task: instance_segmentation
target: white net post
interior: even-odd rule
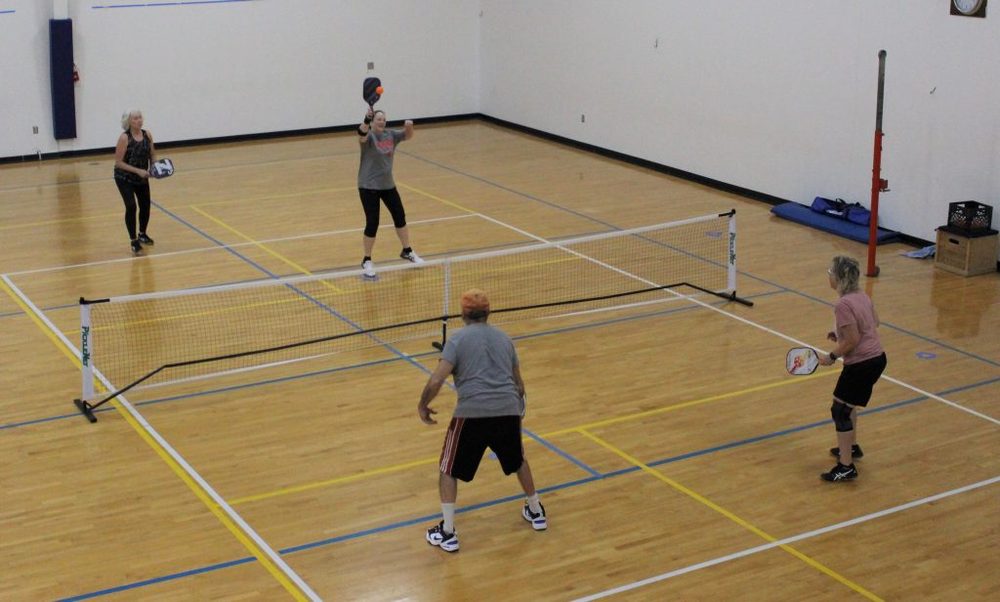
[[[737,274],[736,263],[736,215],[734,210],[731,214],[728,221],[728,248],[727,271],[727,286],[729,293],[734,295],[736,291],[736,278]]]
[[[86,303],[80,303],[80,327],[81,344],[80,348],[81,354],[82,395],[81,399],[85,401],[95,398],[94,389],[94,379],[91,358],[91,316],[90,305]]]
[[[451,272],[451,261],[445,260],[443,267],[444,276],[443,281],[444,285],[443,287],[442,310],[442,337],[441,344],[444,345],[447,334],[447,328],[449,303],[451,291],[450,292]]]

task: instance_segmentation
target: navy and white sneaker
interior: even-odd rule
[[[855,466],[852,464],[848,466],[843,465],[839,463],[829,471],[820,475],[823,480],[830,482],[848,481],[856,479],[858,476],[858,472]]]
[[[426,261],[414,252],[415,251],[409,250],[411,251],[403,251],[400,253],[400,257],[411,262],[415,264],[422,264]]]
[[[443,520],[435,526],[427,530],[426,537],[427,542],[431,545],[437,546],[446,552],[453,553],[459,551],[459,543],[456,532],[449,533],[444,531]]]
[[[543,505],[539,502],[540,512],[536,514],[531,511],[529,504],[526,501],[522,510],[522,517],[531,524],[532,528],[537,531],[547,530],[547,520],[545,510]]]
[[[142,247],[138,238],[130,241],[130,247],[133,254],[136,255],[140,254],[142,251]]]
[[[154,240],[149,237],[146,233],[140,233],[138,237],[138,241],[143,245],[153,245],[155,244]]]

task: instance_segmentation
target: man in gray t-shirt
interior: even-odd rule
[[[520,379],[518,357],[512,341],[505,333],[483,321],[469,323],[447,340],[440,358],[452,365],[458,400],[454,413],[456,417],[477,418],[495,416],[521,416],[524,410],[523,393],[523,384]]]
[[[472,481],[487,446],[495,453],[505,474],[515,473],[527,497],[521,515],[536,530],[547,529],[547,518],[536,491],[531,470],[523,451],[521,421],[525,408],[524,401],[525,389],[515,348],[509,336],[487,323],[490,307],[486,293],[474,288],[462,294],[461,303],[464,326],[446,342],[438,365],[426,384],[418,404],[418,415],[425,424],[437,424],[432,415],[437,412],[429,407],[449,375],[453,374],[459,400],[449,425],[440,459],[439,488],[443,518],[441,522],[427,531],[426,538],[429,543],[449,552],[457,552],[459,547],[454,519],[458,480]]]

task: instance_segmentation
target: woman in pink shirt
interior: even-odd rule
[[[836,330],[828,333],[827,338],[837,344],[827,355],[820,354],[819,363],[825,366],[833,365],[838,358],[843,358],[844,366],[834,391],[831,412],[836,429],[838,445],[830,450],[831,454],[838,457],[838,464],[820,477],[829,482],[854,480],[859,474],[852,460],[863,457],[863,453],[856,439],[858,407],[867,407],[874,387],[886,366],[887,360],[877,332],[879,320],[871,299],[858,288],[860,270],[857,260],[844,256],[835,256],[828,271],[829,285],[840,294],[834,308]]]

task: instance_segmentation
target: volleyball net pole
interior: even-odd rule
[[[870,211],[871,215],[869,230],[867,265],[866,276],[875,277],[879,276],[880,269],[876,264],[879,193],[889,191],[887,180],[881,178],[881,162],[883,131],[882,126],[886,51],[883,49],[878,52],[879,67],[878,74],[876,123],[874,137],[874,144]]]

